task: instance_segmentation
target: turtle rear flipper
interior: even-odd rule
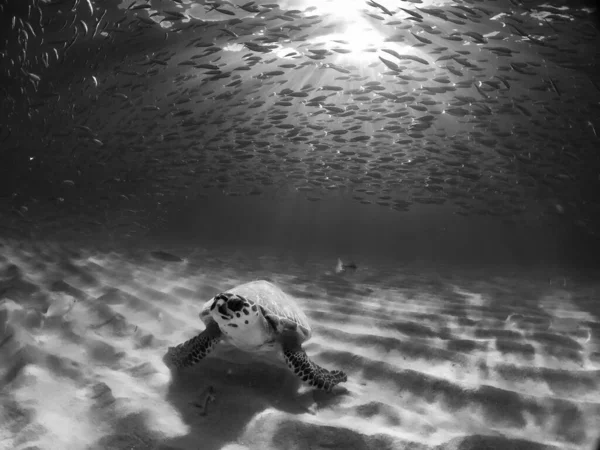
[[[294,374],[301,378],[305,382],[312,386],[329,392],[336,385],[347,380],[347,376],[342,370],[336,370],[330,371],[312,362],[302,348],[284,350],[284,358],[289,368],[293,370]]]
[[[193,366],[208,355],[221,338],[221,333],[220,329],[216,323],[210,323],[203,332],[187,341],[174,347],[170,347],[163,358],[163,362],[170,368],[174,368],[179,369]]]

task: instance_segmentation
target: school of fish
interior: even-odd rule
[[[571,1],[554,7],[542,2],[460,0],[439,2],[425,0],[383,1],[283,0],[279,1],[99,0],[4,0],[0,2],[0,165],[5,203],[15,224],[46,214],[46,223],[61,223],[67,211],[84,225],[147,227],[140,217],[167,207],[179,197],[219,191],[229,196],[268,195],[297,191],[313,202],[331,195],[349,195],[356,201],[404,212],[419,204],[451,207],[456,214],[493,216],[509,224],[531,224],[546,218],[569,221],[589,233],[598,233],[593,224],[600,222],[600,68],[600,33],[593,8]]]

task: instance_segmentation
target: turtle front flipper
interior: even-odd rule
[[[210,323],[203,332],[187,341],[174,347],[170,347],[163,358],[163,362],[170,368],[174,368],[179,369],[192,366],[207,356],[221,338],[221,333],[220,329],[216,323]]]
[[[312,362],[302,348],[296,348],[294,349],[288,349],[284,350],[284,357],[287,364],[290,369],[305,382],[312,386],[329,392],[336,385],[347,380],[347,376],[342,370],[336,370],[330,371]]]

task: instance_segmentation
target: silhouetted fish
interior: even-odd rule
[[[600,90],[593,59],[580,58],[598,46],[597,28],[590,22],[589,11],[512,2],[510,11],[492,2],[464,2],[417,8],[421,0],[404,2],[405,9],[380,0],[366,0],[363,5],[369,19],[364,30],[350,27],[348,37],[364,33],[364,43],[341,39],[337,13],[314,6],[300,10],[286,10],[284,4],[214,0],[205,3],[201,16],[210,11],[210,21],[200,17],[181,0],[170,2],[129,1],[126,9],[110,6],[115,2],[11,0],[27,6],[21,13],[0,1],[0,105],[0,142],[3,149],[31,149],[13,179],[45,177],[51,186],[78,187],[51,197],[63,205],[89,205],[89,215],[110,209],[87,198],[84,190],[96,185],[92,174],[136,161],[126,172],[138,174],[100,194],[101,199],[119,198],[132,205],[142,192],[162,207],[164,198],[198,186],[222,191],[226,196],[263,195],[273,186],[286,186],[314,202],[339,189],[348,189],[356,202],[404,212],[418,204],[452,204],[456,214],[493,216],[512,223],[529,224],[532,203],[542,205],[539,216],[558,213],[590,232],[600,204],[581,184],[592,182],[587,158],[594,158],[600,131],[597,121]],[[75,162],[72,170],[54,173],[39,165],[50,147],[57,158]],[[25,220],[26,205],[19,205],[18,216]],[[190,148],[190,153],[174,152],[171,147]],[[367,38],[373,30],[380,40]],[[126,178],[115,172],[113,180]],[[131,180],[145,180],[145,187]]]
[[[181,262],[184,260],[183,259],[175,255],[168,252],[162,251],[154,251],[150,253],[155,259],[157,259],[169,262]]]
[[[339,257],[335,268],[335,273],[339,274],[348,272],[352,272],[356,271],[357,267],[355,263],[354,262],[350,262],[346,264],[345,265]]]

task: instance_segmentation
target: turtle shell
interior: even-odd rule
[[[311,328],[307,317],[295,301],[278,287],[270,282],[263,280],[257,280],[234,287],[226,292],[239,295],[261,306],[269,313],[280,319],[291,321],[297,325],[296,329],[301,342],[303,342],[310,338],[311,334]],[[210,307],[214,301],[212,299],[205,303],[200,314],[201,319],[206,325],[213,320],[210,314]]]

